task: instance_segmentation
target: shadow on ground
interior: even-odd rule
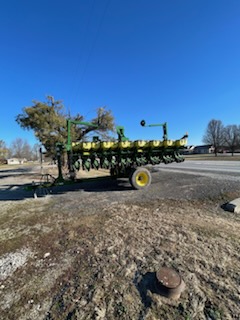
[[[139,292],[143,306],[143,308],[140,313],[138,319],[144,319],[148,308],[150,308],[152,303],[152,299],[149,294],[149,292],[159,294],[159,291],[157,290],[156,283],[156,273],[154,272],[148,272],[141,276],[136,271],[135,277],[133,282],[135,286]]]
[[[103,192],[120,191],[133,190],[129,183],[127,179],[122,179],[114,180],[109,177],[98,177],[96,178],[90,178],[81,180],[71,183],[60,185],[55,185],[48,187],[42,187],[34,189],[31,189],[32,184],[15,185],[17,184],[7,185],[1,185],[2,190],[0,190],[0,201],[5,201],[9,200],[14,201],[26,199],[36,197],[43,197],[49,194],[54,195],[64,194],[68,192],[80,191],[93,192]]]

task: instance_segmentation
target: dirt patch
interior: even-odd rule
[[[30,255],[31,257],[32,252],[27,249],[23,248],[22,249],[13,253],[8,253],[0,257],[0,281],[2,281],[13,274],[16,270],[24,265],[29,257]]]

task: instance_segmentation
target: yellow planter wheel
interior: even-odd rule
[[[133,171],[129,178],[131,184],[134,189],[143,189],[148,187],[151,183],[152,177],[151,178],[151,173],[145,168],[138,168]]]

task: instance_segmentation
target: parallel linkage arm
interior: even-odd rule
[[[72,149],[72,144],[71,129],[71,125],[74,124],[84,125],[89,127],[98,128],[99,128],[99,125],[88,122],[80,121],[75,120],[67,119],[67,140],[66,149],[67,151],[71,151]]]
[[[151,127],[162,126],[163,128],[163,138],[164,142],[166,140],[168,140],[168,135],[167,122],[165,122],[161,124],[154,124],[146,125],[146,124],[145,120],[143,120],[140,122],[141,126],[146,127]]]

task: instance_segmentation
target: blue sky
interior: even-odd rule
[[[66,1],[58,0],[10,0],[0,2],[0,92],[1,111],[0,138],[9,145],[16,137],[26,139],[32,144],[36,142],[33,132],[23,131],[15,121],[17,114],[21,113],[23,108],[31,105],[32,100],[44,101],[47,94],[63,100],[66,110],[70,109],[72,115],[79,113],[85,115],[87,121],[95,116],[95,110],[100,106],[105,106],[112,111],[118,125],[123,125],[127,136],[132,140],[162,138],[162,128],[142,128],[138,123],[144,118],[148,124],[168,122],[169,138],[178,139],[187,131],[189,135],[189,144],[200,144],[208,122],[213,118],[221,120],[225,124],[240,124],[240,0],[70,0]]]

